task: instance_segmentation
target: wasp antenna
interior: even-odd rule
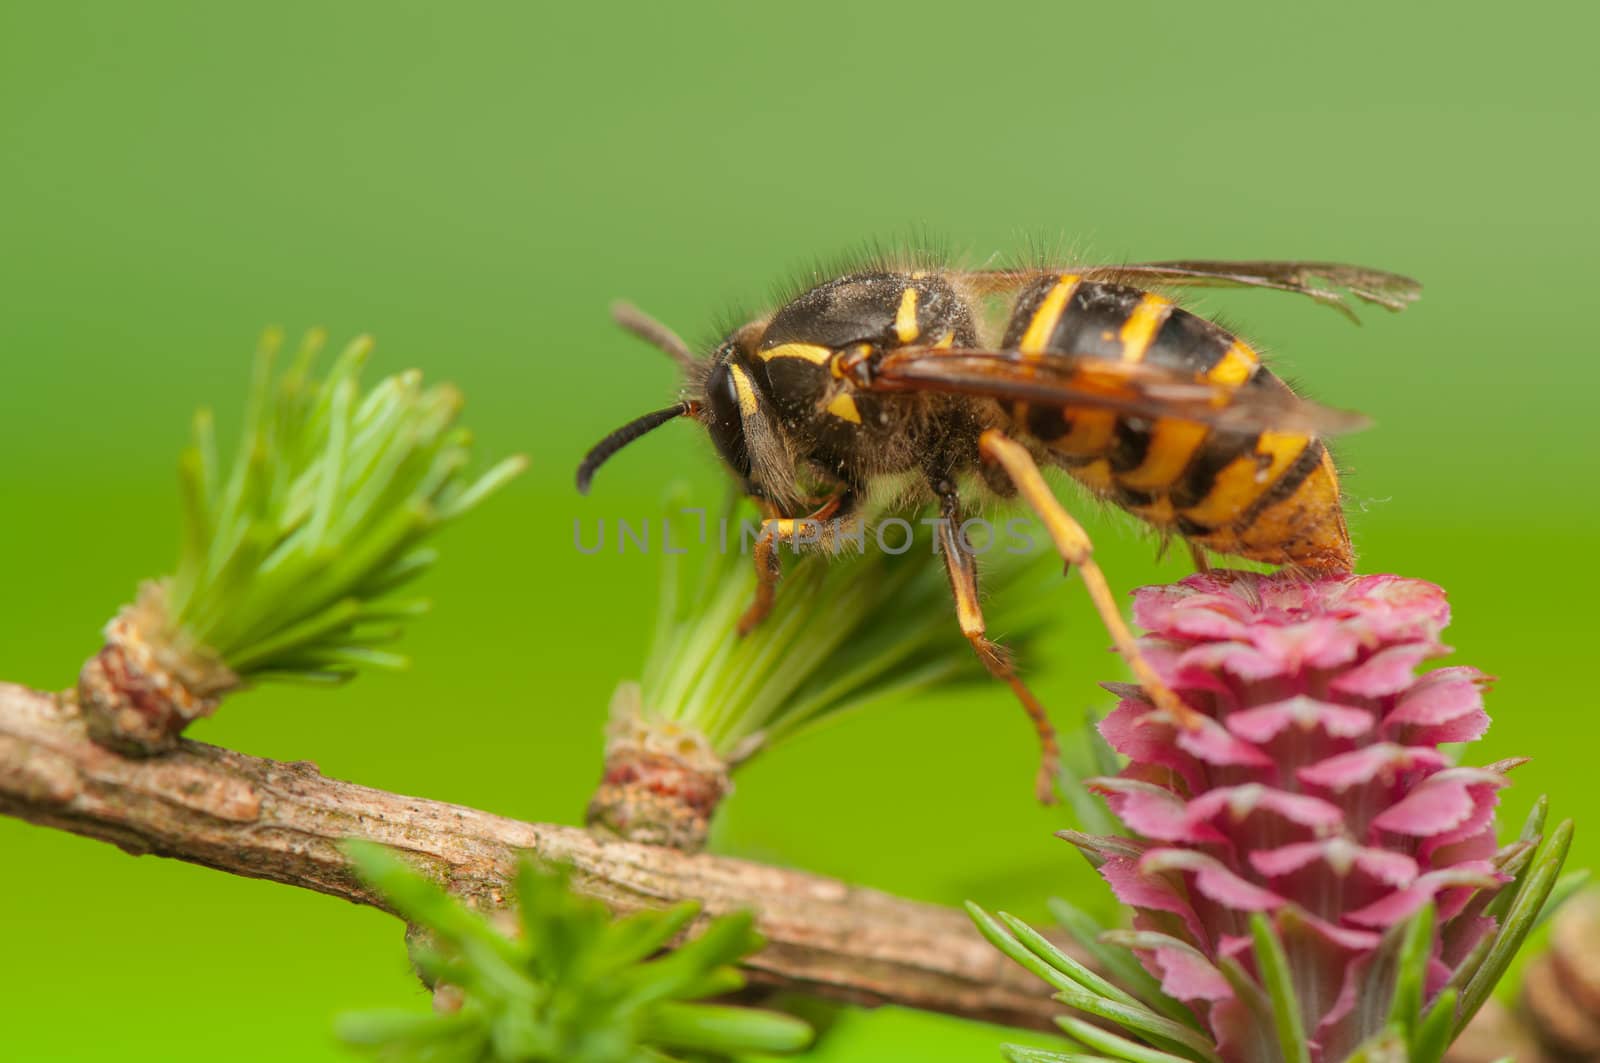
[[[594,475],[601,465],[622,448],[671,420],[694,414],[694,404],[686,400],[666,408],[643,415],[608,434],[588,452],[580,464],[576,476],[576,485],[580,494],[587,494]]]
[[[666,353],[687,372],[697,368],[699,361],[687,344],[669,327],[626,301],[615,301],[611,307],[612,316],[616,323],[629,332]]]

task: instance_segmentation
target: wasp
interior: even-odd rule
[[[1421,293],[1416,281],[1391,273],[1332,262],[1171,261],[1135,264],[984,270],[871,266],[818,283],[728,333],[707,357],[699,357],[673,331],[626,304],[613,308],[618,324],[672,356],[685,373],[684,398],[616,429],[591,450],[578,468],[577,487],[586,494],[595,471],[622,447],[671,420],[688,417],[703,424],[721,458],[766,517],[754,548],[758,589],[740,627],[746,633],[769,613],[781,571],[776,545],[808,523],[849,521],[884,478],[908,479],[940,512],[935,534],[951,585],[959,627],[990,672],[1009,685],[1034,721],[1044,749],[1038,787],[1047,801],[1058,751],[1046,712],[1018,676],[1007,652],[986,636],[974,551],[961,540],[965,484],[1006,499],[1020,494],[1037,514],[1068,567],[1077,566],[1097,610],[1148,695],[1181,722],[1198,719],[1146,664],[1092,555],[1092,543],[1040,476],[1040,466],[1056,468],[1169,538],[1186,540],[1201,568],[1212,553],[1314,572],[1349,572],[1354,560],[1336,469],[1323,440],[1365,424],[1360,416],[1300,398],[1236,333],[1178,304],[1175,289],[1198,287],[1254,288],[1299,293],[1353,317],[1356,300],[1401,311]]]

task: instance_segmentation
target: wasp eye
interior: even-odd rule
[[[715,366],[707,380],[705,397],[711,416],[708,428],[713,442],[724,461],[742,478],[749,479],[751,464],[746,443],[739,394],[733,371],[726,361]]]

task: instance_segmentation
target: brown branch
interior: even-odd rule
[[[345,838],[367,838],[404,852],[457,893],[479,904],[498,904],[522,851],[573,865],[575,887],[622,910],[697,898],[709,915],[752,908],[769,945],[746,964],[754,982],[869,1005],[892,1003],[1018,1026],[1046,1028],[1058,1010],[1041,984],[989,947],[957,910],[902,899],[824,877],[723,857],[604,839],[574,827],[518,822],[466,807],[393,794],[323,777],[312,764],[273,762],[186,740],[171,753],[149,760],[128,759],[91,742],[75,707],[51,695],[0,683],[0,813],[108,842],[136,855],[153,854],[314,890],[380,908],[384,903],[354,876],[338,845]]]

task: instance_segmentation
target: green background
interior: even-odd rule
[[[1373,311],[1359,330],[1303,300],[1255,293],[1208,299],[1323,400],[1370,411],[1378,425],[1342,447],[1362,568],[1429,578],[1451,590],[1459,659],[1499,675],[1493,734],[1476,758],[1532,754],[1507,802],[1514,817],[1542,790],[1561,811],[1600,820],[1593,788],[1596,474],[1595,121],[1592,5],[716,4],[588,5],[566,4],[5,4],[0,19],[0,677],[63,688],[138,578],[163,572],[175,553],[175,459],[192,408],[209,402],[233,426],[254,336],[267,323],[377,334],[379,369],[418,367],[461,384],[486,453],[527,452],[532,472],[456,531],[427,589],[440,605],[406,640],[417,666],[333,693],[273,688],[238,698],[194,735],[262,756],[315,760],[327,774],[530,819],[577,822],[598,772],[602,715],[614,684],[638,668],[654,591],[654,558],[575,555],[572,520],[653,515],[671,477],[714,500],[722,482],[705,441],[674,425],[610,466],[589,500],[571,490],[573,464],[601,432],[674,396],[671,365],[608,325],[607,300],[625,294],[695,337],[812,259],[923,228],[982,258],[1033,242],[1114,258],[1305,257],[1365,262],[1422,277],[1425,299],[1401,318]],[[426,1002],[407,971],[398,925],[374,911],[0,821],[0,1057],[23,1060],[343,1059],[329,1038],[329,1016],[347,1007]],[[1030,796],[1032,739],[1004,689],[877,707],[780,749],[749,767],[718,828],[718,847],[942,902],[970,897],[1035,916],[1052,890],[1105,902]],[[850,1013],[817,1055],[830,1061],[994,1059],[1001,1031],[903,1012]],[[1033,663],[1039,688],[1062,722],[1105,700],[1093,683],[1121,676],[1075,582],[1060,588],[1062,623]],[[1117,588],[1180,576],[1120,515],[1087,514]],[[1580,831],[1576,862],[1596,862],[1596,833]]]

